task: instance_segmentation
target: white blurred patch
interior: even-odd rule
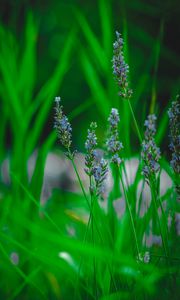
[[[78,271],[78,267],[71,255],[67,252],[59,252],[58,255],[59,258],[63,260],[76,271]]]

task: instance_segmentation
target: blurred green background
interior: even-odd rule
[[[120,107],[121,124],[123,129],[123,123],[128,117],[124,111],[124,103],[116,96],[117,92],[112,76],[111,62],[112,54],[112,43],[115,38],[115,30],[119,30],[124,36],[126,57],[130,67],[130,78],[134,93],[133,106],[142,127],[144,116],[152,109],[161,117],[168,102],[178,91],[179,85],[179,71],[180,65],[178,36],[179,38],[179,14],[180,8],[179,1],[114,1],[110,0],[98,1],[68,1],[1,1],[1,9],[0,13],[1,25],[5,33],[1,32],[1,48],[8,47],[9,53],[3,55],[12,55],[11,60],[8,56],[2,57],[3,61],[7,60],[10,68],[9,73],[15,72],[16,80],[12,79],[14,84],[23,77],[26,82],[30,81],[27,93],[30,99],[28,105],[35,101],[36,95],[48,79],[52,79],[53,73],[56,68],[63,69],[57,77],[56,86],[52,92],[50,101],[44,96],[43,102],[51,101],[47,110],[45,122],[39,133],[38,142],[42,140],[52,131],[53,123],[53,114],[52,105],[54,94],[62,97],[66,113],[71,113],[73,118],[74,137],[75,145],[82,150],[87,126],[94,116],[96,110],[96,119],[101,126],[111,107],[116,106]],[[8,96],[3,87],[3,75],[1,70],[1,98],[7,99],[1,105],[1,110],[4,111]],[[19,106],[23,101],[24,94],[27,88],[22,82],[22,88],[18,95]],[[39,105],[30,124],[34,122],[37,112],[43,106]],[[28,61],[22,66],[23,54]],[[10,146],[11,135],[8,129],[8,141]],[[132,136],[132,144],[136,145]],[[68,53],[64,53],[67,46]]]

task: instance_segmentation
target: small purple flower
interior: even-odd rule
[[[106,162],[102,157],[102,153],[96,149],[95,149],[97,145],[97,139],[95,131],[96,127],[97,129],[97,125],[94,121],[90,124],[90,128],[88,131],[87,139],[85,143],[85,146],[87,153],[85,157],[85,163],[86,167],[85,170],[86,174],[94,181],[89,181],[91,182],[90,191],[92,193],[96,192],[97,197],[98,196],[102,196],[104,192],[104,182],[106,178],[108,170],[107,164]]]
[[[109,138],[107,146],[107,150],[112,153],[115,153],[120,151],[123,147],[122,143],[116,139],[119,137],[113,136]]]
[[[177,96],[176,101],[172,102],[172,106],[171,107],[168,111],[169,120],[170,128],[170,138],[171,142],[169,146],[170,150],[171,150],[172,154],[171,166],[174,171],[176,174],[180,174],[180,109],[179,96]]]
[[[96,187],[96,191],[97,195],[101,195],[103,193],[104,187],[104,182],[107,176],[108,170],[108,165],[106,161],[102,158],[99,163],[94,165],[93,170],[93,174],[95,182]]]
[[[128,78],[129,66],[125,63],[123,51],[123,46],[124,42],[122,38],[120,33],[116,31],[116,36],[117,40],[113,43],[113,60],[112,58],[113,66],[113,73],[116,81],[120,89],[119,94],[121,96],[126,99],[131,97],[132,95],[132,90],[128,88],[129,83],[128,82]]]
[[[114,108],[112,108],[110,115],[108,119],[109,123],[109,137],[106,142],[107,150],[112,156],[111,158],[111,162],[119,166],[121,164],[122,160],[119,155],[119,153],[123,147],[123,144],[119,141],[118,126],[120,120],[118,110]]]
[[[155,115],[154,114],[150,114],[144,124],[146,128],[145,135],[147,140],[148,139],[149,139],[155,135],[156,131],[156,121],[157,119]]]
[[[139,253],[138,258],[137,256],[137,261],[143,263],[148,264],[150,261],[150,253],[147,251],[143,253]]]
[[[58,137],[63,146],[69,151],[72,141],[72,129],[67,117],[63,114],[63,108],[60,104],[61,98],[59,97],[55,97],[55,122],[54,126],[56,129]]]
[[[112,107],[111,113],[108,119],[109,123],[112,128],[117,127],[120,120],[119,114],[117,109],[113,108]]]
[[[154,138],[156,131],[156,116],[152,114],[148,116],[147,120],[145,122],[145,127],[146,127],[144,140],[142,143],[141,159],[142,159],[144,165],[142,171],[148,184],[149,184],[149,182],[150,178],[154,178],[160,169],[159,161],[161,157],[160,149],[156,146],[155,140]]]
[[[179,182],[180,168],[180,108],[179,95],[177,95],[176,100],[177,101],[172,102],[172,106],[171,107],[168,111],[169,120],[170,128],[170,139],[171,141],[169,147],[171,151],[172,155],[172,158],[170,163],[173,170],[176,176],[175,181],[175,188],[178,196],[178,200],[180,200],[180,186]]]
[[[97,138],[95,132],[96,127],[97,129],[97,124],[94,122],[93,121],[90,125],[90,129],[88,129],[88,133],[86,142],[85,143],[85,148],[88,152],[93,150],[95,147],[96,145],[97,147]]]
[[[113,155],[111,159],[111,162],[119,166],[122,162],[122,160],[117,153]]]
[[[92,176],[93,165],[94,165],[96,154],[95,148],[97,145],[97,139],[95,131],[97,127],[97,124],[94,122],[93,121],[90,125],[90,129],[88,129],[88,133],[86,142],[85,143],[85,148],[87,152],[86,156],[85,157],[85,164],[86,166],[85,171],[87,175]]]

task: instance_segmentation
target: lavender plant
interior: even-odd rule
[[[140,131],[135,117],[133,109],[131,105],[130,98],[131,98],[133,93],[132,89],[129,88],[129,83],[128,79],[129,67],[127,63],[125,62],[123,48],[124,43],[123,39],[118,31],[116,31],[116,36],[117,40],[113,43],[113,57],[112,61],[113,65],[112,66],[113,70],[114,78],[118,85],[119,89],[119,94],[122,98],[127,100],[130,109],[137,133],[140,142],[142,142],[142,139]]]
[[[124,182],[124,173],[126,176],[126,171],[121,152],[123,145],[119,138],[119,125],[120,119],[118,110],[112,107],[108,120],[108,137],[105,144],[107,153],[109,154],[112,170],[117,172],[111,173],[114,180],[113,191],[108,197],[108,211],[106,217],[100,206],[99,202],[108,172],[108,162],[98,153],[97,146],[98,146],[96,132],[97,124],[93,121],[88,129],[87,138],[85,144],[85,172],[89,178],[89,187],[90,195],[86,195],[82,182],[74,162],[71,148],[72,142],[72,129],[67,117],[63,113],[63,109],[60,103],[60,96],[55,99],[56,104],[55,111],[55,127],[57,131],[58,137],[67,152],[66,154],[72,162],[82,190],[83,194],[87,201],[90,214],[86,225],[85,236],[83,242],[83,247],[87,241],[92,241],[93,247],[99,246],[104,247],[108,238],[111,249],[118,249],[119,237],[117,233],[121,232],[118,227],[125,226],[123,222],[127,223],[129,231],[129,221],[132,231],[133,238],[132,245],[132,251],[134,260],[138,266],[138,274],[143,274],[142,270],[143,266],[153,263],[153,253],[148,249],[144,249],[142,228],[138,233],[139,223],[138,215],[132,208],[137,205],[132,202],[136,198],[128,184]],[[158,192],[159,186],[160,165],[161,153],[156,144],[155,138],[156,132],[156,123],[157,117],[153,114],[149,115],[144,123],[145,127],[144,139],[143,142],[141,136],[131,105],[130,108],[140,141],[142,142],[141,159],[143,165],[142,172],[146,182],[150,188],[152,200],[145,216],[149,231],[153,232],[155,226],[151,226],[147,223],[155,224],[158,223],[164,254],[158,254],[166,259],[167,273],[171,282],[170,270],[168,233],[166,219]],[[113,64],[114,75],[120,90],[119,94],[129,102],[132,92],[129,88],[128,76],[129,66],[124,62],[123,47],[123,40],[118,32],[116,32],[117,40],[113,45],[114,49]],[[179,175],[179,133],[178,129],[179,123],[179,103],[173,102],[172,107],[169,111],[171,140],[170,148],[172,152],[172,156],[171,165],[175,173]],[[101,294],[100,280],[98,283],[97,270],[102,268],[102,264],[93,256],[92,270],[90,275],[95,291],[92,292],[97,300]],[[124,214],[119,222],[116,216],[116,212],[113,206],[114,197],[122,195],[126,205]],[[112,293],[121,289],[121,284],[117,288],[116,274],[108,261],[108,272],[110,279],[110,284]],[[82,258],[78,271],[78,284],[80,281],[80,271],[82,263]],[[102,235],[103,228],[107,228],[107,237]],[[163,220],[159,213],[161,209]],[[152,210],[152,204],[154,204],[154,210]],[[87,200],[90,196],[91,201]],[[88,232],[91,233],[89,238]]]

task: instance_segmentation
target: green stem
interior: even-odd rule
[[[80,185],[81,189],[86,200],[89,208],[90,208],[90,203],[89,205],[88,197],[87,196],[84,188],[80,177],[75,164],[74,161],[73,156],[72,158],[72,154],[70,157],[70,161],[71,161],[75,172],[78,179],[78,181]]]
[[[69,156],[71,161],[77,177],[82,191],[85,198],[87,202],[88,206],[88,207],[90,210],[90,216],[88,222],[88,226],[89,226],[91,218],[93,217],[93,212],[91,208],[91,205],[90,205],[86,194],[80,177],[78,171],[74,162],[73,156],[70,151],[69,149],[68,153],[69,151]],[[110,267],[108,262],[108,266],[112,281],[116,291],[118,290],[115,282],[114,279],[113,275],[111,271],[111,267]],[[96,227],[97,232],[101,240],[102,244],[104,244],[102,236],[98,228],[95,217],[94,219],[94,223]],[[85,235],[85,236],[84,243],[85,241],[87,236],[88,228],[87,229]]]
[[[122,184],[123,190],[125,197],[126,201],[129,214],[131,222],[132,229],[134,236],[136,247],[138,258],[140,253],[139,249],[137,237],[135,227],[133,218],[130,205],[128,197],[125,186],[123,181],[121,171],[119,167],[119,172],[120,180]]]
[[[158,212],[158,206],[157,204],[155,192],[153,186],[151,186],[151,191],[152,199],[154,203],[156,214],[157,214],[157,218],[159,226],[160,232],[162,239],[163,246],[165,255],[168,259],[169,254],[168,256],[168,251],[167,249],[165,240],[163,232],[161,225],[161,224]]]
[[[142,137],[137,123],[134,113],[131,103],[129,99],[127,99],[129,106],[133,119],[137,133],[140,143],[142,143]]]
[[[93,213],[94,203],[96,200],[94,196],[95,195],[91,193],[91,208],[92,214],[90,215],[91,219],[91,223],[92,237],[92,241],[93,247],[95,247],[94,232],[94,218]],[[95,293],[95,299],[97,299],[97,287],[96,272],[96,261],[94,256],[93,258],[93,270],[94,268],[93,273],[94,277]],[[90,179],[90,187],[91,185],[91,177]]]

